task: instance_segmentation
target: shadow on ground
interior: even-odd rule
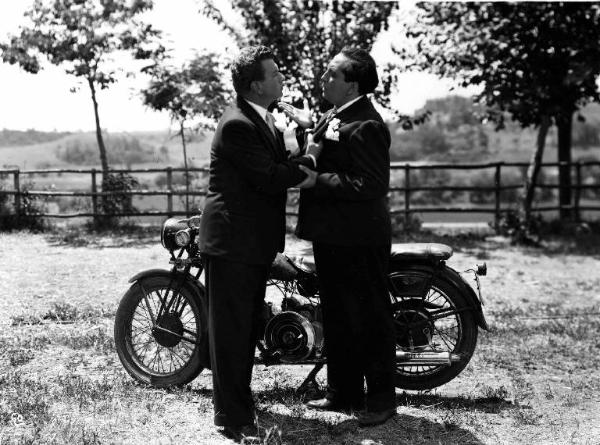
[[[296,394],[294,388],[278,388],[253,392],[258,402],[257,416],[259,425],[271,434],[277,435],[281,434],[281,442],[276,441],[267,443],[300,444],[328,444],[332,443],[357,444],[468,444],[483,444],[473,433],[451,421],[436,422],[420,416],[404,413],[408,406],[415,408],[427,408],[435,405],[437,409],[450,410],[458,408],[471,409],[486,412],[495,412],[512,407],[512,403],[496,398],[478,398],[446,397],[434,395],[412,395],[405,393],[397,395],[398,413],[384,424],[365,428],[360,427],[355,417],[336,413],[315,411],[305,408],[301,397]],[[212,398],[212,388],[198,388],[191,391],[200,397]],[[291,412],[282,415],[281,411]]]
[[[414,394],[402,393],[396,395],[396,401],[398,406],[403,406],[419,408],[454,409],[465,409],[488,413],[499,413],[502,411],[515,408],[514,403],[499,397],[474,397],[474,398],[458,396],[451,397],[432,394]]]
[[[383,425],[364,428],[360,427],[356,419],[352,418],[337,423],[330,420],[310,418],[274,413],[269,410],[258,410],[258,423],[268,430],[272,428],[276,431],[280,431],[282,444],[303,444],[307,443],[316,444],[342,443],[347,444],[440,444],[482,444],[471,432],[453,424],[434,422],[424,418],[401,413],[397,414]]]

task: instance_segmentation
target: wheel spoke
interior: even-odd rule
[[[167,282],[164,287],[143,288],[149,282],[139,283],[142,295],[138,294],[137,304],[130,316],[126,337],[133,359],[140,366],[149,374],[159,376],[172,374],[178,372],[189,363],[192,357],[196,352],[200,334],[200,324],[199,315],[185,290],[167,289]]]
[[[177,309],[176,314],[181,318],[182,315],[184,310],[186,309],[188,303],[187,302],[185,299],[183,299],[181,305],[181,307]]]

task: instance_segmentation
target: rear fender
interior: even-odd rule
[[[409,271],[423,278],[423,284],[427,289],[431,282],[431,277],[437,276],[455,287],[464,295],[469,307],[473,312],[475,320],[478,326],[485,330],[490,331],[483,313],[481,303],[471,286],[465,282],[461,276],[454,270],[443,263],[438,265],[427,262],[420,263],[412,261],[405,263],[396,263],[391,265],[392,272]]]

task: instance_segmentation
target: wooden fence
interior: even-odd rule
[[[394,196],[402,197],[403,205],[390,210],[393,215],[403,214],[407,221],[412,214],[433,212],[456,213],[486,213],[493,214],[496,227],[502,214],[510,209],[512,205],[501,202],[502,191],[521,189],[523,184],[504,184],[502,176],[503,169],[512,168],[528,168],[528,162],[497,162],[476,164],[436,164],[392,163],[391,167],[392,173],[402,179],[402,186],[391,186],[390,191],[391,202],[395,201]],[[91,197],[91,212],[55,213],[36,213],[36,217],[59,218],[96,217],[102,215],[98,201],[98,197],[114,195],[115,192],[100,191],[98,178],[102,171],[95,169],[60,169],[26,170],[12,169],[14,170],[0,170],[0,178],[6,179],[12,177],[13,189],[0,188],[0,195],[14,195],[14,210],[17,218],[23,214],[22,200],[25,195],[32,197]],[[167,168],[161,169],[122,169],[110,170],[111,173],[139,174],[144,173],[166,173],[166,189],[118,191],[119,195],[144,196],[167,196],[166,210],[151,210],[122,213],[112,213],[111,216],[173,216],[190,214],[185,210],[174,210],[173,200],[174,196],[206,196],[205,190],[187,192],[174,184],[173,173],[185,173],[185,168]],[[411,185],[412,173],[421,170],[491,170],[493,174],[493,182],[488,186],[468,186],[447,184],[439,185]],[[458,205],[428,206],[416,206],[411,204],[411,197],[418,191],[441,192],[464,192],[475,191],[493,193],[493,204],[486,206]],[[582,169],[592,167],[600,167],[600,161],[567,163],[543,163],[542,169],[567,165],[571,171],[574,180],[571,186],[573,196],[572,205],[562,207],[572,209],[577,219],[583,211],[600,211],[600,201],[595,205],[581,205],[581,195],[583,190],[595,190],[600,197],[600,175],[597,171],[595,179],[591,184],[583,183]],[[90,174],[90,191],[46,190],[23,190],[21,177],[39,175],[60,174]],[[558,211],[562,208],[556,203],[555,205],[539,205],[533,207],[533,212]],[[559,184],[538,184],[537,188],[560,189]],[[199,172],[206,175],[208,168],[189,168],[187,172]],[[296,215],[296,210],[288,212],[288,215]]]

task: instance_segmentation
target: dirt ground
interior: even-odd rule
[[[455,380],[429,393],[397,392],[397,416],[383,426],[361,429],[352,415],[308,411],[294,391],[311,368],[304,366],[256,367],[253,380],[260,423],[271,430],[271,438],[264,443],[416,444],[600,444],[600,243],[559,241],[540,248],[514,247],[504,238],[469,239],[460,237],[440,239],[456,248],[448,264],[460,272],[486,261],[489,275],[481,280],[490,332],[481,331],[475,355],[466,370]],[[113,348],[112,323],[118,301],[128,287],[127,279],[145,268],[168,268],[168,257],[156,234],[99,236],[73,232],[38,234],[22,233],[0,234],[0,443],[230,443],[212,425],[211,378],[207,370],[185,388],[168,391],[139,386],[124,371]],[[53,313],[62,322],[49,321]],[[318,379],[324,384],[324,371]]]

